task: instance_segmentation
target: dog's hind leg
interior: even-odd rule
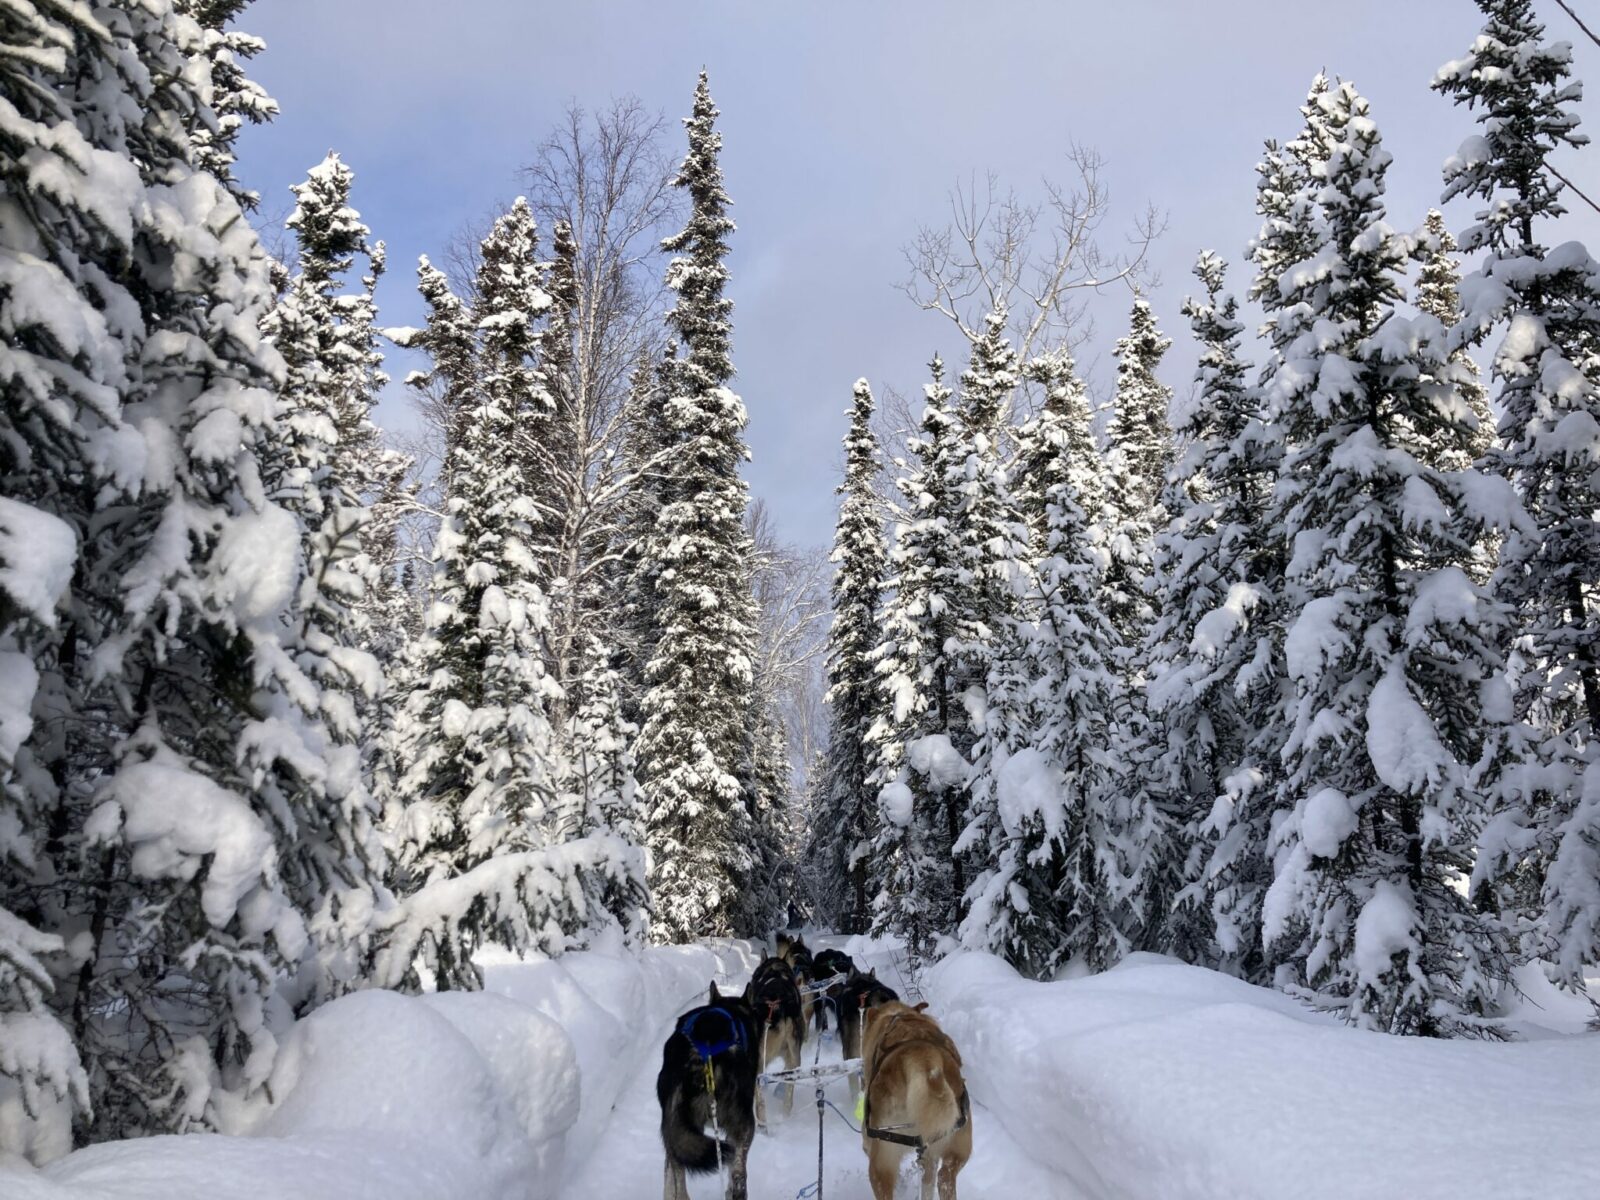
[[[785,1070],[793,1070],[801,1065],[803,1056],[799,1044],[801,1039],[797,1035],[793,1035],[786,1041],[783,1055]],[[792,1115],[795,1087],[793,1082],[783,1084],[784,1113],[786,1117]]]
[[[748,1200],[748,1157],[750,1145],[749,1140],[739,1139],[734,1146],[728,1187],[727,1200]]]
[[[899,1155],[891,1153],[884,1153],[874,1148],[868,1148],[869,1166],[869,1180],[874,1200],[894,1200],[899,1171]]]
[[[689,1200],[684,1167],[668,1156],[665,1161],[664,1200]]]

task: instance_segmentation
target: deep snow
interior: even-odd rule
[[[1278,994],[1173,961],[1139,954],[1104,975],[1035,984],[986,954],[958,953],[927,973],[924,995],[962,1050],[974,1103],[975,1156],[960,1178],[963,1200],[1189,1197],[1574,1197],[1594,1194],[1600,1175],[1600,1034],[1583,1031],[1584,1007],[1527,978],[1528,991],[1546,1006],[1521,1025],[1526,1040],[1505,1044],[1400,1039],[1346,1029]],[[700,1001],[710,980],[741,987],[761,953],[753,943],[717,942],[630,954],[604,949],[533,962],[486,957],[486,992],[415,997],[363,992],[326,1006],[291,1032],[273,1075],[273,1100],[230,1116],[231,1135],[188,1135],[95,1146],[38,1169],[0,1162],[0,1195],[10,1200],[524,1200],[652,1198],[660,1194],[662,1165],[654,1087],[661,1045],[678,1013]],[[751,1153],[751,1200],[789,1200],[815,1179],[817,1122],[812,1090],[798,1088],[790,1116],[771,1104],[772,1134],[759,1135]],[[830,1108],[824,1120],[827,1200],[868,1200],[860,1140]],[[903,991],[910,990],[890,952],[855,939],[841,943]],[[714,1176],[691,1186],[696,1200],[721,1195]],[[828,1096],[849,1113],[847,1086],[837,1081]],[[837,1043],[826,1039],[822,1060],[838,1059]]]

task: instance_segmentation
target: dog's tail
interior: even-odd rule
[[[680,1084],[673,1089],[662,1112],[662,1138],[669,1158],[691,1173],[709,1173],[718,1170],[718,1141],[705,1133],[692,1112],[692,1099]],[[732,1161],[733,1147],[724,1139],[721,1144],[721,1155],[725,1161]]]
[[[945,1065],[941,1062],[921,1071],[913,1072],[907,1086],[909,1109],[920,1135],[926,1138],[939,1136],[953,1129],[960,1118],[960,1102]]]

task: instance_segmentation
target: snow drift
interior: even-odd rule
[[[556,960],[522,962],[507,954],[483,956],[485,991],[406,996],[378,990],[353,993],[317,1010],[290,1031],[272,1073],[271,1099],[231,1117],[229,1133],[150,1138],[94,1145],[36,1171],[18,1160],[0,1161],[0,1195],[10,1200],[299,1200],[554,1200],[590,1154],[618,1096],[642,1064],[654,1059],[676,1015],[700,999],[710,978],[743,978],[760,955],[745,943],[652,950],[638,956],[618,950],[577,951]]]
[[[930,973],[927,992],[933,1011],[961,1048],[972,1093],[1023,1147],[1094,1197],[1243,1200],[1255,1197],[1536,1197],[1593,1195],[1600,1168],[1593,1118],[1600,1109],[1600,1034],[1499,1043],[1401,1038],[1349,1029],[1277,993],[1157,956],[1137,955],[1099,976],[1049,983],[1025,981],[999,959],[969,952],[946,959]]]

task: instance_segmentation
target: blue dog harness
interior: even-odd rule
[[[716,1055],[735,1049],[746,1049],[743,1024],[727,1010],[719,1006],[696,1009],[679,1022],[678,1030],[689,1042],[697,1055],[708,1063]],[[699,1019],[710,1014],[717,1014],[726,1020],[731,1036],[719,1041],[703,1041],[696,1037],[694,1031]]]

